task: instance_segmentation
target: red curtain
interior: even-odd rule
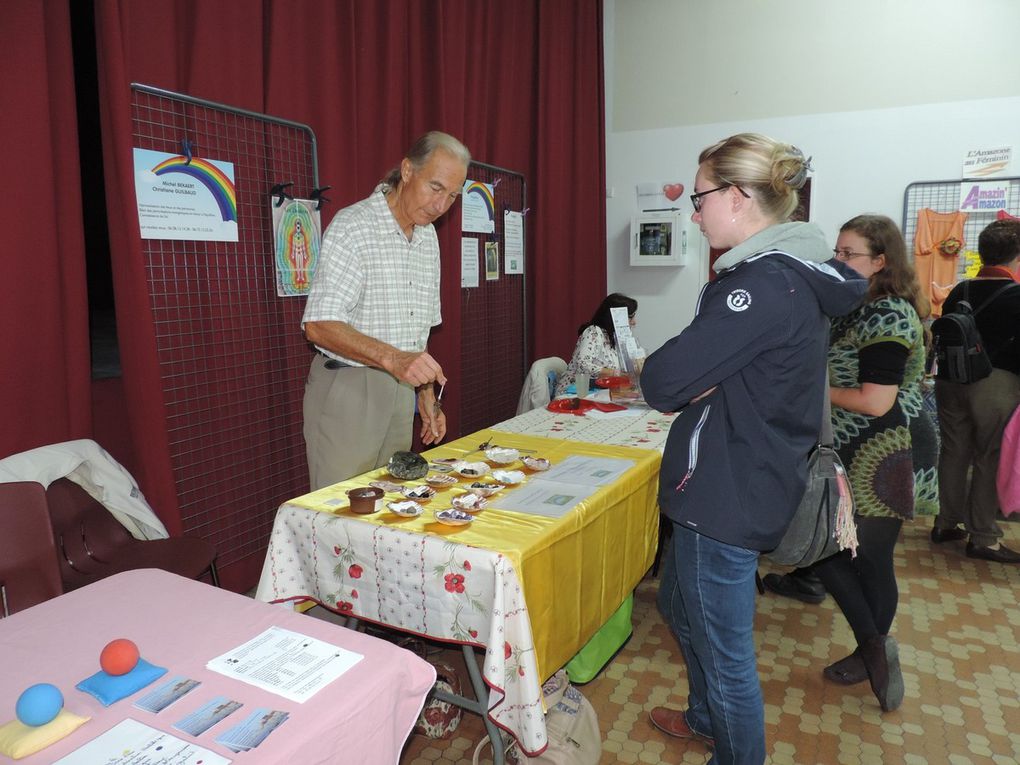
[[[528,180],[527,273],[533,306],[529,321],[534,356],[569,354],[576,338],[575,329],[605,294],[604,126],[602,76],[602,0],[477,2],[463,0],[423,3],[412,0],[342,0],[335,2],[235,0],[231,2],[96,0],[101,110],[118,325],[128,418],[137,452],[138,481],[173,531],[176,500],[169,462],[152,322],[146,293],[133,188],[130,82],[138,82],[311,125],[318,139],[320,182],[333,186],[324,222],[341,207],[366,196],[418,134],[439,128],[462,138],[478,160],[523,172]],[[431,349],[454,380],[459,370],[459,216],[456,208],[440,229],[443,252],[443,326],[434,334]],[[449,390],[449,409],[455,410],[461,390]]]
[[[69,11],[66,0],[11,0],[4,4],[0,33],[0,112],[5,116],[0,124],[6,192],[2,252],[3,278],[0,282],[0,343],[2,422],[0,429],[0,457],[46,444],[91,435],[90,365],[86,277]]]

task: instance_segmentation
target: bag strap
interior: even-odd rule
[[[976,319],[977,314],[984,308],[993,303],[995,299],[1005,292],[1014,287],[1019,286],[1017,282],[1010,281],[998,289],[979,306],[975,309],[971,309],[971,316]],[[966,280],[963,282],[964,290],[964,299],[970,306],[969,297],[969,284],[971,280]],[[998,353],[995,356],[989,355],[989,359],[993,366],[994,366]],[[1011,341],[999,349],[1000,353],[1011,344]]]
[[[833,436],[831,418],[830,381],[828,366],[828,350],[831,343],[831,320],[826,317],[826,339],[825,384],[823,400],[823,416],[821,424],[819,440],[819,444],[832,448],[834,439]]]
[[[821,425],[819,443],[824,446],[833,447],[833,435],[831,417],[831,404],[829,388],[829,377],[827,363],[826,368],[823,410],[823,419]]]
[[[972,316],[976,316],[983,308],[990,304],[1000,295],[1013,287],[1020,286],[1017,282],[1011,281],[1010,282],[1002,286],[997,290],[977,308],[972,311]],[[964,283],[964,299],[967,299],[969,280]]]

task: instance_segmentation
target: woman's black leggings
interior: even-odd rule
[[[902,525],[902,519],[882,517],[857,517],[856,521],[859,545],[856,558],[851,559],[849,552],[844,551],[817,564],[813,569],[841,609],[851,628],[859,645],[871,637],[888,634],[897,608],[898,590],[894,569],[893,553]]]

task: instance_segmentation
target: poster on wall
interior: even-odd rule
[[[313,274],[318,261],[321,242],[321,227],[320,214],[315,200],[294,199],[277,206],[274,200],[270,202],[273,225],[277,295],[281,297],[307,295]]]
[[[499,279],[499,244],[496,242],[486,242],[484,248],[485,252],[486,276],[486,281],[495,281]]]
[[[1008,175],[1010,170],[1012,150],[1009,146],[990,149],[976,149],[968,151],[964,158],[962,169],[962,178],[976,178]]]
[[[494,224],[494,185],[466,179],[462,191],[462,233],[493,233],[495,229]]]
[[[504,214],[504,251],[505,263],[504,274],[524,274],[524,244],[523,213],[506,210]]]
[[[238,217],[233,163],[134,148],[134,177],[141,238],[146,239],[238,242]]]
[[[1009,199],[1010,181],[966,182],[961,183],[959,208],[960,212],[977,213],[991,213],[1001,210],[1005,210]]]
[[[479,256],[478,239],[471,237],[462,237],[461,242],[461,288],[473,288],[479,286]]]
[[[678,210],[684,188],[683,184],[675,181],[655,181],[639,183],[636,187],[637,203],[639,211],[657,211]]]

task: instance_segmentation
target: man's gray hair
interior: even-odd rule
[[[451,135],[440,131],[430,131],[417,139],[408,151],[405,156],[416,170],[424,166],[436,150],[444,150],[459,160],[467,167],[471,161],[471,156],[469,151],[463,143]],[[389,172],[381,183],[389,189],[396,188],[401,179],[399,164]]]

